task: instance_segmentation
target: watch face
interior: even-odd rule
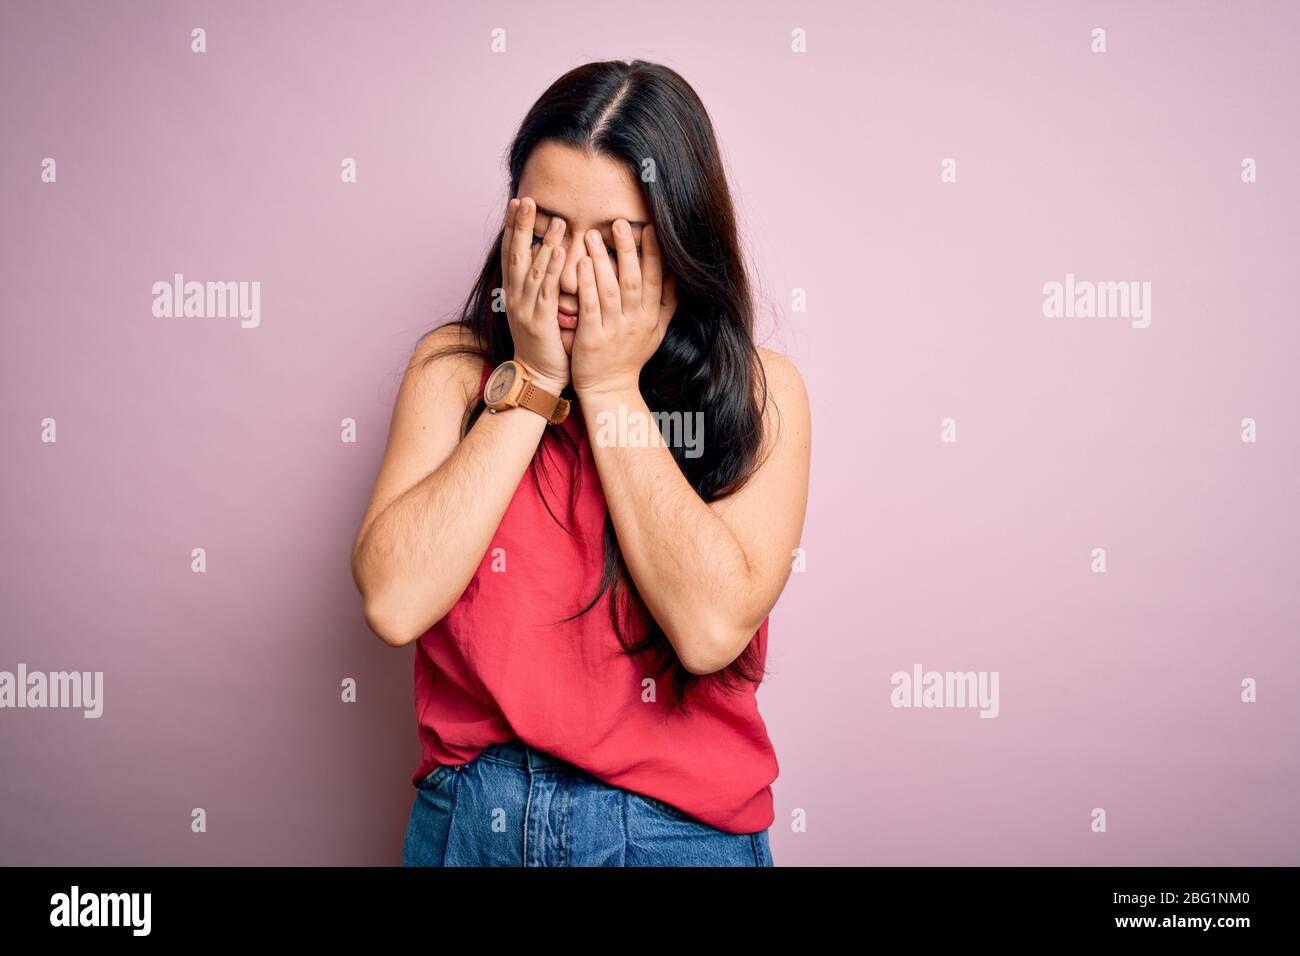
[[[487,383],[485,390],[485,401],[490,404],[500,402],[507,396],[517,377],[517,371],[513,362],[507,362],[496,369]]]

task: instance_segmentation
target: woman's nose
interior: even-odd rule
[[[565,255],[560,278],[560,288],[562,292],[572,295],[576,295],[578,290],[577,273],[577,262],[585,254],[585,250],[581,232],[567,232],[561,242]]]

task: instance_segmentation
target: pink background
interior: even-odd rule
[[[758,695],[781,765],[771,846],[777,864],[1300,864],[1296,469],[1300,459],[1295,271],[1300,199],[1300,10],[1292,3],[691,3],[624,6],[580,3],[5,3],[0,13],[2,250],[3,630],[0,669],[104,670],[105,713],[0,710],[0,863],[397,864],[417,757],[409,649],[391,650],[365,629],[347,560],[383,448],[396,383],[415,339],[453,312],[482,260],[506,199],[503,154],[526,107],[561,72],[591,59],[645,57],[679,69],[711,109],[764,299],[765,343],[792,356],[811,390],[815,436],[805,573],[794,575],[772,617],[769,679]],[[1001,714],[891,708],[889,676],[912,668],[999,671]],[[262,282],[262,323],[152,317],[152,283],[172,277]],[[1042,286],[1070,272],[1082,279],[1152,282],[1153,323],[1042,316]],[[192,27],[207,28],[208,53],[188,52]],[[190,808],[207,809],[208,834],[190,833]],[[359,183],[340,183],[342,158],[357,158]],[[191,548],[207,549],[208,574],[190,573]],[[1109,573],[1090,573],[1092,548],[1107,548]],[[38,441],[44,417],[58,419],[58,444]],[[1259,421],[1259,443],[1240,441],[1241,418]],[[507,29],[508,53],[490,53],[491,28]],[[356,705],[339,701],[342,678],[360,682]],[[1259,182],[1240,183],[1242,158],[1258,160]],[[42,158],[58,160],[58,184],[40,182]],[[1109,53],[1089,52],[1095,26],[1107,29]],[[957,419],[958,443],[938,441],[943,418]],[[808,53],[790,52],[792,28],[808,30]],[[1239,701],[1245,677],[1259,681],[1259,703]],[[1090,832],[1092,808],[1107,809],[1108,833]],[[345,417],[358,420],[359,443],[339,441]],[[944,157],[958,161],[958,182],[939,182]],[[807,290],[808,311],[791,312],[792,289]]]

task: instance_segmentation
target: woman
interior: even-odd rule
[[[406,865],[773,865],[768,839],[778,765],[754,696],[764,672],[768,617],[788,578],[804,521],[810,449],[809,410],[802,380],[790,362],[752,342],[752,307],[728,190],[709,118],[694,91],[676,72],[649,62],[590,63],[559,78],[528,112],[509,152],[510,199],[501,233],[458,320],[421,339],[399,391],[381,471],[354,547],[353,568],[369,628],[393,647],[415,642],[415,699],[422,750],[403,858]]]

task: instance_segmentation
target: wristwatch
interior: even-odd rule
[[[485,384],[484,399],[487,407],[492,413],[514,407],[524,407],[544,417],[551,424],[558,424],[564,421],[569,412],[570,402],[538,386],[526,366],[518,360],[506,360],[494,370]]]

